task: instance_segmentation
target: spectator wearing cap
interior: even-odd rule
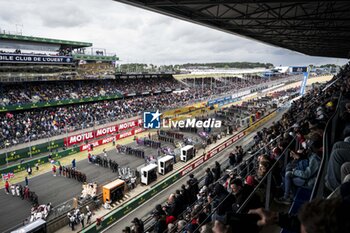
[[[249,175],[248,175],[245,180],[245,185],[249,186],[253,188],[256,186],[257,182],[254,177],[255,176]]]

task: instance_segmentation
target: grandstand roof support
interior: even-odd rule
[[[314,56],[322,56],[331,57],[348,58],[350,47],[350,2],[345,0],[339,1],[325,0],[327,1],[306,0],[292,1],[288,0],[284,1],[276,0],[191,0],[187,1],[183,0],[114,0],[153,11],[223,31],[257,40],[269,44],[285,48]]]

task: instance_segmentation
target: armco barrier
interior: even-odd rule
[[[74,143],[70,143],[68,146],[75,144],[82,143],[86,140],[103,137],[113,133],[117,131],[122,131],[132,129],[137,133],[141,131],[136,132],[138,126],[142,123],[142,119],[136,119],[136,120],[124,122],[112,126],[100,128],[95,130],[80,134],[71,136],[67,138],[60,139],[36,145],[13,151],[9,151],[7,154],[7,160],[10,162],[16,161],[22,159],[33,157],[40,154],[49,152],[53,149],[60,148],[64,147],[67,144],[66,141],[78,136],[81,136],[80,140],[74,140]],[[0,154],[0,165],[6,164],[6,153],[2,153],[4,154]],[[120,136],[116,140],[127,137],[128,132],[124,133],[117,134]],[[95,136],[91,138],[84,138],[80,135],[91,134]],[[114,127],[114,130],[111,129]]]
[[[103,96],[86,98],[78,99],[73,99],[56,101],[46,102],[32,103],[20,105],[11,105],[4,107],[0,107],[0,112],[6,112],[10,111],[23,110],[35,108],[49,107],[74,104],[80,103],[91,102],[106,100],[119,99],[123,97],[122,94],[117,94],[115,95]]]
[[[1,174],[10,172],[17,173],[26,170],[27,166],[29,166],[34,167],[36,163],[41,164],[43,164],[49,162],[48,156],[43,156],[45,157],[42,157],[30,160],[24,163],[11,166],[4,168],[0,170]],[[56,160],[73,154],[80,152],[80,148],[78,146],[77,148],[73,148],[65,150],[60,152],[54,153],[52,155],[52,159]]]
[[[235,142],[244,137],[249,132],[265,123],[276,115],[276,111],[273,112],[256,122],[251,126],[230,137],[229,139],[222,143],[218,145],[203,155],[198,158],[188,165],[183,169],[175,173],[168,178],[153,187],[142,195],[132,200],[127,204],[109,213],[101,218],[100,226],[95,222],[86,228],[79,232],[86,233],[92,233],[99,232],[103,230],[125,215],[137,208],[147,200],[154,196],[196,168],[211,158],[212,158],[221,151],[233,144]]]
[[[25,170],[27,166],[31,166],[31,167],[35,166],[36,163],[43,164],[49,162],[48,160],[48,156],[49,155],[41,157],[32,159],[21,164],[18,164],[1,169],[0,170],[0,176],[2,174],[11,172],[16,173],[20,172]],[[120,139],[121,139],[135,135],[139,133],[144,132],[144,128],[140,128],[136,129],[133,129],[133,130],[129,132],[121,133],[115,136],[103,139],[102,139],[96,142],[98,143],[93,145],[97,146],[102,145],[114,141],[110,139],[112,138],[116,138],[116,141]],[[55,160],[74,154],[82,151],[87,150],[88,145],[82,145],[84,146],[70,148],[60,152],[53,153],[52,155],[52,159]]]
[[[142,118],[134,120],[124,122],[109,126],[86,132],[74,135],[67,137],[64,138],[64,144],[68,147],[73,145],[82,143],[87,140],[90,140],[95,139],[122,131],[123,131],[135,128],[135,127],[142,126],[143,122]]]
[[[8,162],[11,162],[16,161],[22,159],[29,158],[32,156],[38,155],[39,154],[48,152],[52,149],[60,148],[64,146],[64,141],[63,139],[59,139],[57,140],[56,140],[37,145],[28,147],[21,149],[13,151],[8,152],[7,154],[7,158]],[[0,165],[3,165],[7,163],[6,160],[6,153],[2,153],[4,154],[0,154]]]

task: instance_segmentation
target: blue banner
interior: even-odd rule
[[[304,72],[303,75],[304,73],[304,77],[302,82],[300,91],[300,95],[304,95],[305,91],[306,84],[308,79],[308,72]]]

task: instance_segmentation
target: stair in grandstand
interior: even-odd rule
[[[30,101],[31,101],[33,100],[29,97],[23,92],[21,92],[20,95],[25,98],[29,100]]]
[[[179,79],[176,80],[183,84],[187,87],[189,87],[191,86],[187,83]]]

